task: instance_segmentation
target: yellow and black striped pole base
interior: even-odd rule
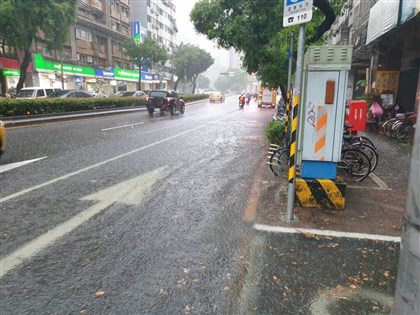
[[[331,210],[344,210],[345,206],[345,199],[346,183],[339,179],[335,180],[327,179],[310,179],[296,178],[295,193],[296,199],[302,207],[309,208],[318,207]]]

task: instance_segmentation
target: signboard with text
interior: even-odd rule
[[[312,19],[313,0],[284,0],[283,23],[283,27],[286,27],[300,24],[307,23]]]

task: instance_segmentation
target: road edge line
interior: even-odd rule
[[[254,224],[254,229],[261,231],[274,233],[295,234],[301,234],[308,233],[321,236],[327,236],[341,238],[347,238],[367,240],[382,241],[398,243],[402,242],[401,241],[401,237],[397,237],[384,235],[374,234],[360,233],[339,231],[329,230],[323,230],[303,228],[294,228],[277,226],[273,226],[261,224]]]

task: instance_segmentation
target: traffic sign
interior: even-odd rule
[[[312,17],[313,0],[284,0],[283,26],[286,27],[294,25],[302,24],[311,21]]]

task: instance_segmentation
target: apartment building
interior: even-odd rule
[[[120,88],[127,89],[130,83],[115,75],[117,69],[130,69],[130,63],[129,58],[123,55],[122,43],[131,37],[130,12],[129,0],[80,0],[76,23],[70,26],[70,35],[62,51],[48,51],[42,40],[36,40],[34,44],[34,66],[33,85],[62,87],[64,81],[64,88],[82,88],[92,91],[104,91],[109,95]],[[135,83],[130,88],[135,88]]]
[[[176,35],[178,31],[176,24],[176,8],[172,0],[149,0],[143,1],[135,0],[131,0],[130,6],[131,8],[131,23],[139,23],[141,36],[147,36],[154,39],[161,44],[161,47],[167,50],[169,56],[172,56],[176,47]],[[156,75],[154,77],[159,79],[152,82],[153,87],[161,86],[163,88],[172,89],[174,85],[174,68],[171,62],[171,58],[170,57],[163,68],[155,64],[154,69],[149,69],[151,73]]]

